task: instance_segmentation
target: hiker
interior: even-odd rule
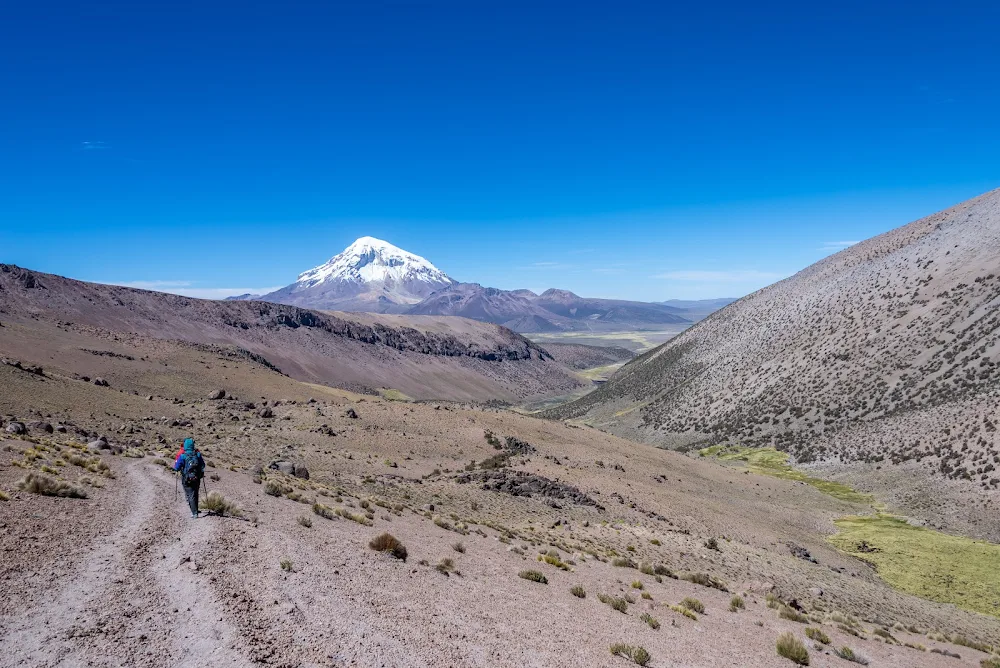
[[[204,473],[205,463],[201,454],[195,447],[193,438],[185,438],[182,451],[178,454],[173,469],[180,472],[182,485],[192,514],[192,518],[198,518],[199,509],[199,489]]]

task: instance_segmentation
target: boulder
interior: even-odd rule
[[[352,408],[348,408],[346,412],[345,410],[344,416],[351,419],[358,419],[359,417],[356,411]]]
[[[278,471],[288,475],[295,475],[295,466],[292,462],[284,461],[274,461],[269,465],[269,469]]]
[[[88,443],[87,449],[92,452],[99,452],[111,449],[107,441],[103,439],[98,439]]]
[[[266,406],[262,408],[257,412],[258,417],[263,418],[273,418],[273,412],[271,408]]]
[[[208,398],[211,400],[218,400],[226,398],[226,392],[222,389],[218,389],[209,394]]]
[[[66,426],[61,424],[55,426],[54,429],[56,432],[65,434],[68,430]]]
[[[7,424],[5,431],[8,433],[17,435],[26,434],[26,428],[24,424],[16,421],[12,421]]]
[[[310,476],[308,469],[303,465],[297,463],[294,467],[294,471],[293,475],[298,478],[308,480]]]
[[[52,434],[54,430],[53,426],[49,423],[42,421],[35,421],[28,424],[28,428],[34,431],[39,431]]]
[[[92,381],[95,386],[107,387],[109,386],[109,382],[99,376]]]

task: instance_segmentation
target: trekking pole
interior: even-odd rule
[[[175,502],[177,501],[178,495],[178,476],[176,472],[174,473],[175,477]]]

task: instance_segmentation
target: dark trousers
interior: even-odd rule
[[[199,492],[200,480],[192,486],[182,482],[182,486],[184,490],[185,496],[189,505],[192,515],[198,514]]]

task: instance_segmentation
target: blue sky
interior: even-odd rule
[[[14,3],[0,22],[0,90],[0,261],[87,280],[127,283],[205,296],[284,285],[363,235],[380,237],[427,258],[456,278],[504,288],[561,286],[586,295],[654,300],[740,295],[783,277],[842,247],[1000,185],[1000,5],[993,3],[847,2],[835,3],[496,3]]]

